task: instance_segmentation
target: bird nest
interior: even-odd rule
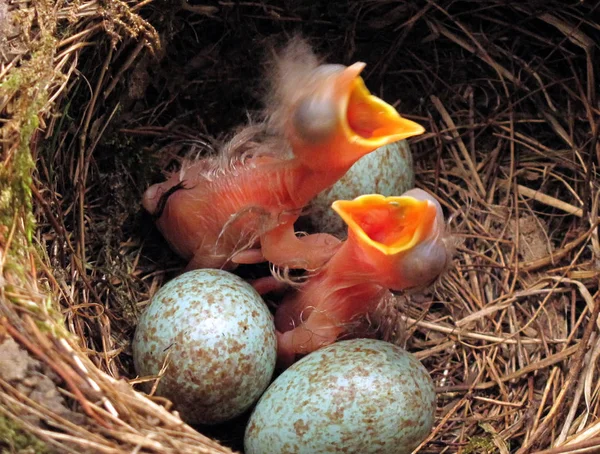
[[[417,173],[417,185],[438,196],[459,242],[452,268],[426,293],[403,295],[379,314],[382,336],[411,350],[430,371],[438,391],[435,427],[418,452],[503,453],[597,452],[600,447],[600,326],[598,210],[600,153],[597,51],[600,41],[599,2],[427,1],[207,2],[214,6],[158,0],[0,0],[0,122],[2,161],[0,178],[0,445],[3,452],[216,453],[239,450],[245,419],[209,429],[186,426],[167,401],[135,391],[139,381],[132,367],[131,340],[140,313],[154,293],[182,267],[140,207],[141,193],[182,156],[205,153],[258,107],[268,70],[262,64],[267,49],[299,30],[330,62],[366,61],[365,79],[370,89],[429,131],[411,142]]]

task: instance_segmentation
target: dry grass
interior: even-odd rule
[[[451,225],[460,241],[453,267],[429,295],[411,295],[398,310],[386,311],[386,335],[401,341],[423,361],[435,380],[439,394],[436,427],[419,452],[533,453],[596,452],[600,447],[600,374],[599,213],[600,110],[597,95],[600,2],[454,2],[446,1],[380,2],[360,0],[283,8],[277,3],[220,3],[217,8],[183,3],[178,11],[159,1],[64,2],[48,0],[0,7],[0,30],[8,30],[0,40],[0,118],[3,167],[0,176],[1,253],[0,352],[10,336],[23,348],[21,355],[40,361],[28,369],[52,375],[57,405],[50,407],[21,384],[0,375],[0,417],[14,422],[28,437],[6,442],[7,450],[42,444],[59,452],[230,452],[184,424],[161,405],[168,403],[136,393],[126,380],[133,379],[129,342],[142,307],[179,266],[138,206],[142,190],[180,155],[210,151],[214,138],[245,119],[247,110],[255,109],[261,85],[258,61],[264,44],[300,28],[332,61],[367,61],[367,85],[387,100],[400,99],[399,110],[424,124],[429,132],[413,142],[418,185],[436,195],[452,217]],[[19,19],[7,26],[6,15]],[[235,449],[240,440],[226,440]]]
[[[540,448],[557,447],[554,452],[569,452],[570,447],[598,435],[598,336],[600,301],[598,294],[600,246],[598,239],[598,108],[594,57],[598,43],[598,25],[567,8],[539,13],[514,25],[491,8],[461,19],[434,5],[447,20],[442,24],[426,18],[430,30],[462,49],[468,61],[482,70],[483,83],[446,78],[447,90],[429,95],[430,140],[437,144],[438,156],[423,165],[421,185],[439,195],[455,218],[458,236],[463,238],[454,270],[440,283],[428,312],[405,317],[415,333],[409,343],[437,379],[442,410],[440,422],[431,438],[460,447],[481,435],[496,447],[492,451],[525,453]],[[512,31],[514,42],[506,41],[488,32],[494,23]],[[443,56],[434,51],[434,59],[419,57],[422,61],[443,61]]]

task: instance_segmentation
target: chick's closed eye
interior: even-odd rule
[[[405,281],[411,283],[410,287],[418,287],[426,285],[433,281],[443,272],[447,265],[449,260],[448,251],[442,239],[437,238],[432,240],[423,242],[408,252],[402,260],[398,262],[400,269],[400,274],[404,277]]]
[[[335,130],[337,121],[336,110],[331,98],[326,98],[315,94],[307,96],[300,101],[293,114],[293,126],[295,131],[304,142],[311,143],[319,143],[328,139]]]

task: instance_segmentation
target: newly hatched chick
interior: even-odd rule
[[[305,43],[295,40],[277,60],[273,93],[270,100],[271,109],[266,126],[271,134],[270,139],[264,141],[256,131],[266,129],[254,127],[241,131],[219,157],[207,158],[186,164],[165,182],[151,186],[144,194],[143,207],[156,217],[156,224],[175,252],[188,261],[187,269],[202,268],[233,268],[239,263],[256,263],[266,259],[279,267],[316,269],[329,259],[340,244],[334,237],[323,234],[297,237],[293,226],[301,211],[314,196],[335,183],[359,158],[383,145],[423,133],[423,127],[400,116],[393,107],[369,93],[360,75],[365,63],[356,63],[350,66],[320,64]]]
[[[283,365],[291,364],[297,354],[305,354],[332,343],[360,317],[372,312],[383,299],[391,296],[390,291],[419,287],[432,283],[446,267],[451,257],[451,245],[445,230],[445,223],[441,207],[437,201],[423,190],[413,189],[398,197],[386,197],[379,195],[363,195],[351,201],[337,201],[331,206],[342,218],[348,226],[348,238],[321,270],[284,301],[276,312],[275,321],[278,332],[278,361]]]

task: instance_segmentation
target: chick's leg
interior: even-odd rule
[[[341,244],[340,240],[333,236],[328,234],[316,234],[303,237],[296,237],[292,223],[281,225],[261,235],[261,243],[262,253],[265,259],[278,266],[298,269],[315,270],[324,265],[333,255],[337,250]]]
[[[231,271],[237,267],[237,264],[228,260],[226,255],[222,254],[207,254],[203,249],[199,249],[188,263],[184,270],[185,272],[197,269],[204,269],[208,268],[215,269],[221,269]]]
[[[283,333],[277,331],[278,349],[278,363],[280,367],[287,367],[293,362],[297,354],[307,354],[327,345],[332,344],[344,331],[344,327],[331,318],[329,315],[321,311],[314,310],[305,322],[293,329]]]
[[[250,283],[259,294],[262,295],[273,292],[279,292],[284,290],[290,285],[287,283],[279,280],[272,276],[267,276],[250,281]]]
[[[232,256],[231,261],[238,264],[257,264],[266,261],[262,252],[261,249],[248,249],[236,253]]]

